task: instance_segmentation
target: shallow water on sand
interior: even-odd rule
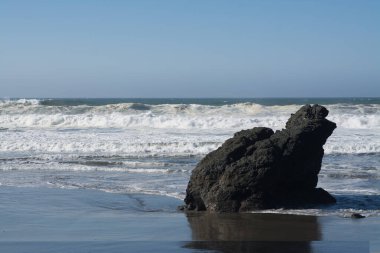
[[[376,243],[380,235],[380,217],[372,217],[358,220],[333,216],[327,217],[274,214],[229,214],[185,213],[173,211],[180,201],[169,197],[140,194],[114,194],[91,190],[11,187],[2,186],[0,190],[0,221],[1,227],[0,252],[109,252],[113,253],[120,252],[291,252],[295,253],[336,252],[368,252],[371,245],[371,253],[380,249]]]

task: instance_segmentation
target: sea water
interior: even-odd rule
[[[325,154],[318,185],[333,194],[338,199],[338,205],[316,209],[298,210],[269,210],[265,212],[296,213],[315,215],[348,215],[353,212],[360,212],[366,215],[380,216],[380,98],[339,98],[317,99],[293,98],[225,99],[0,99],[0,186],[9,187],[46,187],[53,188],[95,190],[119,194],[147,194],[167,196],[179,199],[184,199],[187,184],[192,170],[207,153],[217,148],[237,131],[259,126],[263,126],[278,130],[283,129],[288,118],[304,104],[322,104],[330,111],[328,119],[337,123],[337,128],[324,146]]]

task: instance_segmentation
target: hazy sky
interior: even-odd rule
[[[225,97],[380,96],[380,1],[372,0],[324,0],[306,1],[296,0],[259,1],[187,0],[160,1],[130,0],[87,0],[42,1],[36,0],[0,0],[0,97]]]

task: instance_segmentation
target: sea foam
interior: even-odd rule
[[[14,101],[0,101],[0,127],[5,128],[111,128],[159,128],[186,129],[190,130],[195,129],[223,129],[236,130],[258,126],[264,126],[279,129],[283,128],[288,117],[300,107],[298,105],[272,106],[267,106],[251,103],[246,103],[218,106],[190,104],[173,104],[151,105],[135,103],[127,103],[96,106],[81,105],[75,106],[51,106],[41,105],[38,100],[18,100]],[[329,119],[337,123],[338,127],[352,129],[380,129],[380,105],[341,105],[331,105]]]

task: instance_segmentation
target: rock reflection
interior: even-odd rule
[[[310,241],[316,241],[321,239],[321,234],[318,222],[318,218],[313,216],[305,216],[270,214],[223,214],[205,213],[188,213],[187,217],[192,233],[192,238],[193,242],[187,243],[184,247],[192,249],[213,250],[220,252],[282,252],[305,253],[312,252],[311,248]]]

